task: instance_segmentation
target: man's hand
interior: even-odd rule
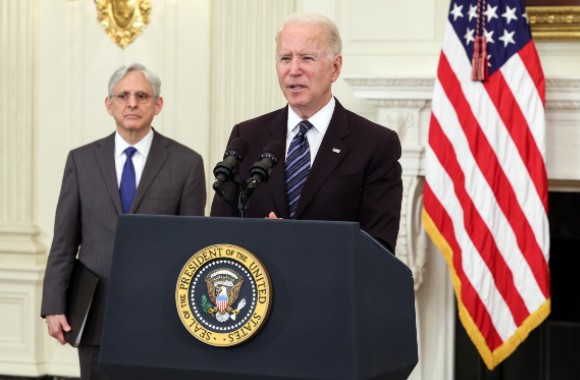
[[[64,337],[64,332],[70,332],[71,328],[69,324],[65,315],[63,314],[56,315],[46,315],[46,321],[48,328],[49,335],[57,340],[62,344],[66,344],[66,341]]]
[[[270,212],[267,217],[269,219],[280,219],[274,212]]]

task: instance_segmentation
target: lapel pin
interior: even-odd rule
[[[332,148],[333,153],[339,154],[341,151],[340,149],[334,147],[333,150]]]

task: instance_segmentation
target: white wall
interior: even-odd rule
[[[154,121],[154,127],[162,133],[176,139],[193,148],[205,157],[208,153],[209,118],[210,63],[209,59],[211,7],[210,1],[165,1],[153,0],[150,23],[136,40],[124,49],[112,42],[97,21],[96,7],[92,1],[66,1],[38,0],[37,119],[37,148],[36,161],[39,190],[37,197],[38,223],[47,234],[51,234],[52,221],[66,155],[68,150],[115,132],[114,121],[105,109],[104,101],[108,91],[108,80],[113,71],[123,64],[140,62],[159,74],[162,80],[161,92],[165,101],[163,110]]]
[[[0,205],[9,205],[17,211],[0,210],[0,374],[36,376],[46,373],[67,376],[78,375],[75,351],[46,339],[46,331],[38,316],[43,268],[52,236],[54,214],[66,155],[69,150],[113,132],[114,123],[103,107],[109,76],[119,65],[140,61],[160,75],[165,106],[153,124],[159,131],[197,150],[205,159],[209,199],[213,165],[221,158],[232,123],[284,105],[278,90],[274,73],[273,46],[275,27],[283,16],[295,9],[320,12],[334,19],[342,32],[344,43],[343,78],[336,83],[335,94],[345,106],[371,119],[377,119],[374,104],[357,97],[344,79],[350,77],[413,78],[434,78],[449,2],[445,0],[276,0],[152,0],[151,22],[134,42],[123,50],[111,41],[97,21],[95,2],[86,0],[0,0],[0,141],[0,152],[12,152],[13,146],[27,148],[11,155],[0,153]],[[580,77],[580,42],[540,42],[538,47],[547,77]],[[427,276],[418,296],[422,313],[440,298],[448,304],[449,290],[446,278],[433,278],[434,274],[444,276],[445,268],[439,255],[433,254],[427,264],[438,269]],[[423,352],[417,379],[432,373],[449,373],[449,352],[444,350],[436,353]],[[423,318],[420,322],[423,335],[438,329],[437,323]],[[21,82],[8,81],[12,76],[23,77]],[[451,318],[443,311],[439,321]],[[429,339],[434,343],[438,338],[435,332]],[[29,121],[18,115],[28,115]],[[16,134],[21,128],[26,134]]]

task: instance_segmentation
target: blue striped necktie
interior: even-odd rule
[[[299,131],[290,144],[286,161],[286,180],[287,198],[290,218],[295,219],[296,210],[303,187],[307,179],[310,169],[310,150],[307,138],[305,136],[309,129],[314,126],[305,119],[299,123]]]
[[[124,165],[119,189],[123,208],[123,211],[125,214],[129,212],[134,196],[136,192],[136,178],[135,169],[132,160],[132,155],[136,152],[136,148],[130,146],[125,149],[126,160]]]

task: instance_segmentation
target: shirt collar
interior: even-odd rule
[[[335,98],[331,97],[330,101],[322,108],[315,114],[308,119],[308,120],[320,134],[324,135],[327,130],[335,108],[336,102]],[[289,105],[288,110],[288,134],[292,133],[297,126],[303,119],[298,116]]]
[[[152,127],[145,137],[141,139],[138,143],[132,146],[136,148],[137,152],[139,152],[143,157],[147,157],[151,147],[154,133]],[[121,136],[117,131],[115,134],[115,157],[120,157],[124,152],[126,148],[130,146]]]

